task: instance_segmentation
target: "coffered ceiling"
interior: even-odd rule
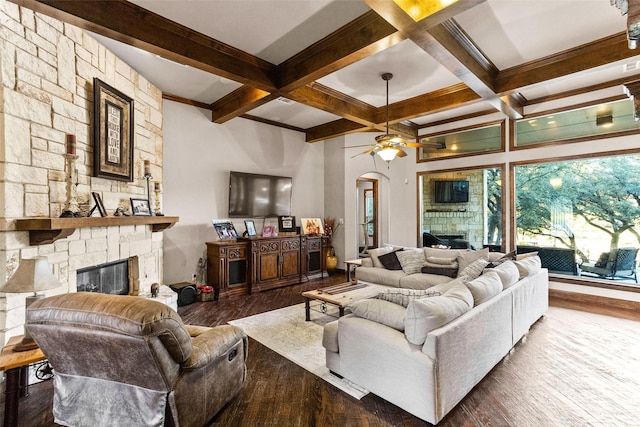
[[[499,111],[507,117],[522,118],[531,104],[573,95],[593,93],[622,97],[624,82],[640,79],[640,51],[629,49],[625,33],[626,18],[606,0],[459,0],[417,23],[391,0],[211,0],[53,1],[11,0],[16,3],[84,28],[161,90],[166,98],[211,110],[212,123],[222,123],[240,116],[304,132],[309,143],[348,133],[386,129],[386,86],[380,75],[389,71],[395,76],[389,83],[389,117],[394,131],[413,137],[425,134],[431,123]]]

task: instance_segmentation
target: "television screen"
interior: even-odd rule
[[[435,203],[464,203],[468,202],[469,181],[435,181]]]
[[[254,174],[231,171],[229,185],[229,217],[244,218],[286,216],[291,215],[291,205],[292,177],[286,177]]]

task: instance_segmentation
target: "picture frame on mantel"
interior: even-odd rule
[[[99,79],[94,77],[94,109],[93,122],[94,144],[94,159],[93,176],[131,182],[133,181],[134,126],[134,108],[133,99]]]
[[[132,213],[135,216],[151,216],[151,211],[149,201],[148,199],[130,198]]]

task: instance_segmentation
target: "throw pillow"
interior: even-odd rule
[[[516,259],[516,251],[514,250],[495,260],[491,261],[487,268],[492,268],[497,266],[508,261],[512,261]]]
[[[402,267],[397,257],[396,251],[390,253],[378,256],[378,259],[385,269],[390,270],[402,270]]]
[[[520,260],[514,261],[518,270],[520,274],[520,279],[536,273],[541,269],[541,261],[539,256],[533,256]]]
[[[533,257],[538,256],[538,252],[536,251],[534,252],[530,252],[518,254],[516,256],[516,260],[521,260],[529,257]]]
[[[478,250],[474,251],[470,251],[458,254],[456,257],[458,264],[459,271],[462,271],[468,266],[478,259],[482,257],[488,259],[489,252],[489,248],[485,248]]]
[[[492,271],[498,274],[502,282],[503,288],[506,289],[512,286],[519,281],[519,276],[520,274],[518,269],[513,261],[506,261],[495,267],[489,269],[490,263],[485,269],[483,274],[485,274]]]
[[[354,315],[379,323],[383,324],[399,331],[404,331],[404,320],[406,309],[402,306],[388,301],[377,299],[363,299],[350,304],[349,308]]]
[[[423,250],[426,258],[430,257],[441,258],[447,258],[455,261],[457,255],[462,253],[471,252],[467,249],[440,249],[436,248],[424,247]]]
[[[459,270],[457,277],[461,279],[466,282],[473,280],[481,275],[484,269],[489,263],[489,261],[483,258],[479,258],[468,266],[463,270]]]
[[[379,256],[386,254],[387,254],[393,251],[393,248],[389,246],[390,247],[384,247],[372,249],[368,250],[367,253],[369,254],[374,267],[379,268],[385,268],[379,260]]]
[[[456,278],[458,274],[458,270],[457,266],[453,267],[439,266],[434,266],[426,265],[422,267],[421,272],[427,274],[431,274],[447,276],[452,278]]]
[[[445,265],[450,265],[458,262],[454,259],[450,258],[444,258],[429,256],[427,256],[426,261],[432,264]]]
[[[484,274],[473,280],[465,283],[473,295],[474,303],[474,307],[492,298],[500,293],[503,289],[502,281],[497,273],[491,271],[485,274]]]
[[[408,341],[416,345],[423,345],[426,340],[428,333],[445,325],[473,308],[473,297],[469,289],[463,284],[458,282],[453,284],[442,296],[422,299],[417,299],[410,302],[406,310],[404,323],[405,329],[405,335]]]
[[[400,263],[403,271],[406,275],[420,273],[425,260],[423,251],[421,250],[408,249],[403,251],[397,252],[397,256]]]
[[[378,294],[375,298],[391,302],[402,306],[407,307],[410,302],[415,299],[432,297],[441,295],[441,293],[436,291],[426,290],[402,289],[395,290],[389,290],[385,292]]]

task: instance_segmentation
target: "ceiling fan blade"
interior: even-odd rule
[[[363,154],[365,154],[373,152],[373,149],[368,149],[370,150],[367,150],[363,152],[357,154],[351,157],[352,158],[359,156]]]
[[[420,143],[416,143],[408,142],[406,144],[402,144],[407,147],[411,147],[418,148],[425,147],[425,144]]]
[[[368,147],[374,146],[376,144],[364,144],[362,145],[348,146],[342,147],[340,148],[346,149],[351,148]]]
[[[403,157],[407,156],[407,153],[403,150],[399,148],[397,148],[398,151],[396,155],[398,157]]]

